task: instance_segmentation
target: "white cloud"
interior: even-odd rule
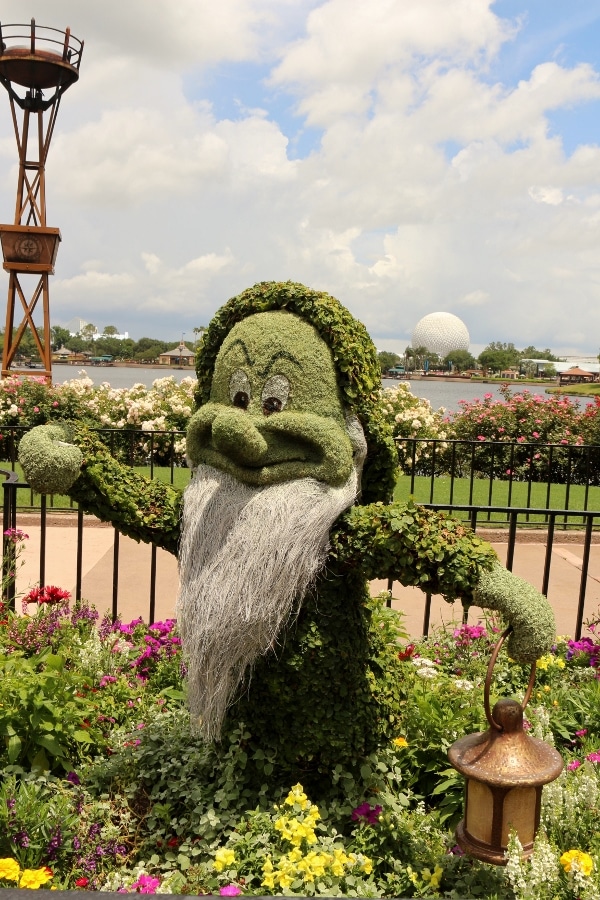
[[[169,5],[107,0],[100,6],[73,0],[54,0],[50,22],[47,0],[32,0],[27,14],[56,27],[68,26],[86,41],[80,79],[64,96],[47,165],[48,224],[60,226],[63,239],[50,292],[53,317],[67,319],[77,314],[102,324],[107,309],[120,330],[174,336],[208,319],[222,301],[257,280],[292,278],[336,294],[381,339],[406,341],[417,320],[431,311],[460,309],[475,345],[502,340],[558,347],[567,333],[590,342],[600,330],[600,153],[594,119],[574,150],[567,153],[552,113],[596,108],[600,93],[599,73],[585,61],[567,66],[564,54],[534,58],[529,72],[516,83],[502,77],[500,48],[520,40],[518,25],[500,17],[492,0],[224,0],[214,5],[188,0]],[[8,106],[0,97],[0,206],[4,222],[12,219],[16,184],[16,150]],[[22,4],[6,0],[2,22],[22,20]]]

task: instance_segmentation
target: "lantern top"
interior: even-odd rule
[[[491,716],[498,727],[492,727],[485,732],[469,735],[456,741],[448,751],[450,762],[465,777],[496,787],[533,787],[546,784],[558,777],[563,767],[563,760],[558,752],[543,741],[529,736],[523,729],[523,709],[516,700],[503,699],[496,702]]]

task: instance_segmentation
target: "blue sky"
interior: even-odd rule
[[[51,286],[52,321],[59,325],[78,315],[102,328],[110,323],[138,338],[147,334],[175,339],[208,321],[224,300],[258,280],[296,280],[334,294],[365,322],[379,349],[405,349],[417,321],[429,312],[451,311],[467,324],[475,352],[494,339],[549,348],[562,355],[597,354],[600,346],[600,0],[557,2],[496,0],[232,0],[212,4],[191,0],[167,4],[30,0],[26,18],[71,31],[86,42],[79,82],[64,95],[47,165],[48,224],[60,227],[63,237]],[[0,206],[2,221],[11,222],[16,184],[16,150],[7,100],[0,104]],[[4,0],[2,24],[23,20],[22,2]]]

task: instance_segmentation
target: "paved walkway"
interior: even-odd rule
[[[580,588],[583,542],[581,536],[570,535],[563,541],[559,535],[553,551],[550,576],[549,599],[556,613],[558,634],[572,634],[575,626]],[[83,543],[83,596],[102,612],[111,608],[113,581],[114,529],[86,516]],[[126,620],[138,616],[148,617],[150,589],[150,547],[121,536],[119,542],[119,609]],[[76,547],[77,529],[71,525],[61,524],[60,516],[55,516],[47,530],[45,583],[58,585],[74,592],[76,580]],[[515,549],[513,571],[541,589],[545,555],[544,534],[535,541],[535,534],[529,533],[518,539]],[[159,550],[157,556],[156,620],[173,616],[178,584],[177,561],[171,554]],[[404,611],[406,628],[411,636],[417,637],[422,634],[426,595],[416,588],[405,588],[395,582],[393,589],[394,607]],[[39,527],[22,522],[19,526],[29,533],[22,565],[17,574],[17,589],[23,593],[40,582],[39,563],[40,536]],[[586,602],[584,619],[596,613],[600,606],[600,543],[592,546],[587,583]],[[451,605],[434,596],[431,611],[431,625],[441,624],[460,619],[462,611],[460,604]],[[493,545],[502,561],[506,560],[507,542],[494,539]],[[379,581],[372,584],[373,593],[386,589],[387,582]],[[477,613],[473,609],[469,620],[474,621]]]

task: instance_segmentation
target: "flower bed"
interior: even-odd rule
[[[462,855],[452,833],[462,809],[462,778],[448,765],[447,749],[458,736],[485,728],[482,697],[486,666],[497,635],[494,621],[437,632],[427,641],[396,644],[402,672],[402,726],[389,746],[345,769],[338,765],[328,777],[287,783],[277,763],[241,726],[226,744],[207,746],[191,733],[185,702],[185,669],[175,622],[98,622],[96,612],[85,603],[72,604],[64,591],[48,585],[25,597],[26,616],[4,612],[1,617],[0,745],[0,886],[137,892],[239,894],[523,898],[598,898],[600,894],[600,833],[597,820],[600,795],[600,642],[593,621],[581,642],[559,637],[553,650],[539,661],[535,693],[526,714],[529,731],[557,746],[567,763],[561,777],[544,790],[542,825],[532,860],[522,864],[516,840],[511,840],[506,868],[491,867]],[[522,696],[529,673],[502,654],[495,670],[494,689],[499,695]],[[389,640],[397,642],[402,619],[375,599],[372,613]]]

